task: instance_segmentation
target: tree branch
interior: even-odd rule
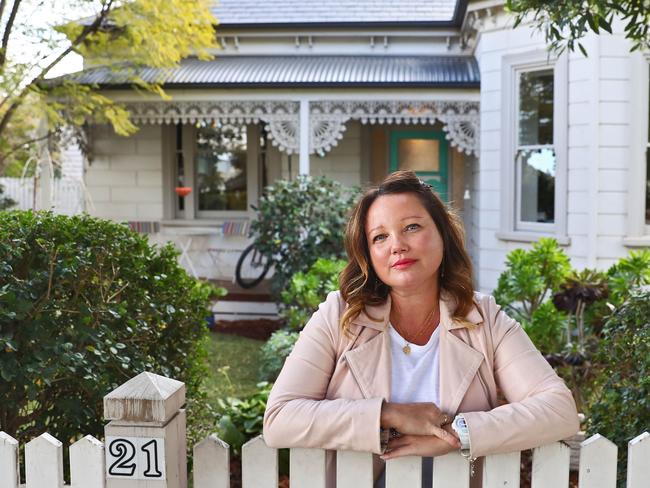
[[[55,131],[48,131],[45,135],[26,140],[13,146],[10,150],[0,155],[0,169],[2,165],[7,158],[19,150],[23,147],[30,144],[44,140],[50,137]]]
[[[22,0],[15,0],[3,34],[2,44],[0,47],[0,67],[4,66],[6,61],[6,57],[9,39],[21,1]],[[4,8],[4,5],[1,6]]]
[[[81,44],[89,35],[97,31],[101,26],[104,20],[113,7],[114,0],[109,0],[104,6],[92,24],[85,26],[75,40],[71,42],[70,46],[66,49],[54,60],[29,82],[16,97],[14,102],[10,105],[0,121],[0,135],[4,132],[11,118],[16,110],[23,102],[25,96],[31,88],[33,86],[44,79],[48,72],[55,66],[68,54],[77,46]]]

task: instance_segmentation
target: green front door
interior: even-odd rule
[[[435,191],[439,194],[443,201],[447,202],[448,188],[448,145],[444,132],[432,130],[393,130],[390,134],[390,161],[389,168],[390,172],[402,169],[415,171],[419,178],[431,185]]]

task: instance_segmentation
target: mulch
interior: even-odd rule
[[[230,334],[258,340],[265,341],[270,337],[273,332],[280,329],[283,325],[283,320],[263,319],[258,319],[252,320],[217,321],[212,331]]]

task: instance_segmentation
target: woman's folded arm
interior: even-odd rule
[[[518,323],[499,310],[498,306],[491,297],[488,309],[495,347],[494,364],[495,379],[508,403],[486,412],[464,412],[470,435],[471,453],[474,457],[490,454],[515,451],[527,449],[569,437],[579,431],[579,419],[571,392],[536,348]]]

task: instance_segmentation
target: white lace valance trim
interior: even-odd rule
[[[410,102],[406,101],[312,101],[310,105],[310,153],[325,154],[342,139],[348,120],[358,120],[364,124],[431,124],[440,121],[451,145],[468,154],[479,155],[479,102],[457,101]],[[239,101],[163,102],[135,102],[128,105],[134,122],[163,124],[180,123],[195,123],[200,120],[227,123],[264,123],[273,144],[288,154],[299,153],[299,101]]]

